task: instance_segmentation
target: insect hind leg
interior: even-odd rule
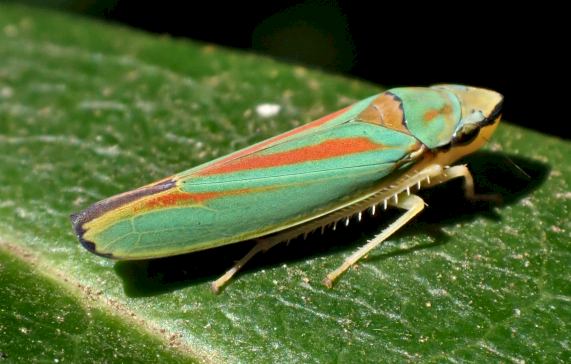
[[[380,233],[346,259],[339,267],[327,275],[323,282],[327,287],[331,288],[336,279],[364,256],[374,249],[413,218],[422,211],[425,205],[424,201],[419,197],[415,195],[406,195],[397,203],[393,203],[394,206],[407,210],[407,211]]]

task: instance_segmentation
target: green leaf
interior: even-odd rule
[[[475,175],[478,191],[501,193],[505,201],[501,205],[470,204],[463,198],[461,184],[454,182],[423,192],[429,207],[414,221],[344,276],[331,291],[320,284],[322,277],[396,216],[394,212],[367,218],[363,223],[275,248],[250,264],[218,297],[210,293],[208,284],[250,248],[248,243],[167,259],[117,263],[88,253],[78,244],[69,224],[69,214],[105,197],[143,185],[292,128],[379,91],[378,87],[248,54],[189,41],[158,37],[67,15],[0,4],[0,358],[16,361],[107,361],[119,359],[175,361],[238,362],[362,362],[441,361],[564,362],[571,356],[568,328],[571,313],[570,254],[571,144],[503,123],[486,150],[466,160]],[[256,112],[256,106],[267,103],[280,105],[279,115],[266,119]]]
[[[96,307],[93,303],[77,297],[89,293],[89,288],[80,286],[77,291],[44,277],[41,272],[28,266],[29,260],[21,261],[0,249],[0,282],[2,297],[2,305],[0,309],[0,358],[21,363],[41,360],[45,362],[108,362],[112,359],[120,362],[127,361],[150,362],[188,362],[189,358],[176,352],[161,343],[160,340],[130,326],[132,320],[109,314],[109,310]]]

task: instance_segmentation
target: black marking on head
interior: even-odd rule
[[[470,125],[463,128],[454,134],[450,143],[450,144],[455,145],[465,145],[469,144],[477,137],[482,126],[479,122],[478,124],[474,125]]]
[[[470,125],[466,125],[455,133],[452,138],[450,144],[455,145],[466,145],[472,142],[478,135],[481,128],[494,123],[499,116],[500,118],[503,104],[503,97],[490,113],[490,114],[481,121]]]
[[[440,152],[446,152],[452,148],[450,147],[464,144],[468,144],[474,140],[478,135],[481,128],[493,124],[501,115],[503,104],[503,97],[490,113],[490,114],[481,121],[476,123],[466,130],[462,129],[454,133],[454,134],[450,142],[441,146],[437,147],[436,150]]]
[[[493,124],[497,118],[501,116],[503,105],[504,100],[502,98],[487,117],[486,118],[486,119],[479,124],[482,126]]]

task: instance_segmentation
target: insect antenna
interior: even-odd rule
[[[530,175],[512,160],[509,156],[505,155],[504,154],[504,158],[509,162],[510,166],[511,166],[527,179],[530,180],[532,179]]]

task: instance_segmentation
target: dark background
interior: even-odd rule
[[[571,130],[561,112],[569,102],[555,101],[561,94],[554,85],[567,83],[558,69],[558,63],[563,63],[558,53],[569,46],[569,40],[562,41],[565,26],[564,13],[551,8],[548,3],[525,5],[513,3],[518,7],[503,9],[496,3],[477,2],[463,3],[425,2],[420,6],[411,2],[317,1],[270,0],[258,3],[241,1],[223,2],[166,1],[154,2],[123,0],[26,0],[17,2],[49,7],[125,24],[151,32],[189,38],[257,52],[287,61],[363,79],[383,86],[426,85],[437,83],[459,83],[495,89],[505,95],[504,118],[513,123],[565,138],[571,138]]]

